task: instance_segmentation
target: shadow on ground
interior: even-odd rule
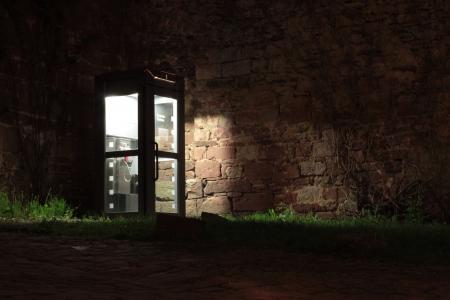
[[[281,250],[259,249],[240,246],[218,246],[208,243],[180,242],[149,242],[106,240],[93,240],[26,235],[15,233],[0,233],[0,299],[123,299],[181,299],[364,299],[444,299],[450,294],[450,269],[443,267],[429,267],[399,264],[390,264],[358,259],[345,259],[327,256],[290,253]]]

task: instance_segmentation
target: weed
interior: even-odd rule
[[[52,196],[48,196],[42,204],[35,197],[28,202],[18,198],[10,199],[6,193],[0,193],[0,217],[9,218],[34,219],[41,219],[45,220],[50,219],[69,219],[73,217],[74,211],[67,203],[64,199]]]
[[[9,199],[7,194],[5,193],[0,193],[0,216],[2,217],[15,218],[20,218],[24,217],[23,207],[22,206],[21,202],[16,200],[17,199],[11,200]]]
[[[210,238],[220,243],[243,245],[251,244],[260,247],[279,248],[302,252],[335,254],[336,255],[354,257],[368,257],[413,262],[427,262],[450,263],[450,231],[448,225],[442,224],[424,224],[413,221],[409,222],[403,218],[400,222],[397,218],[370,215],[366,217],[356,217],[328,220],[320,219],[313,215],[300,216],[287,211],[277,212],[271,210],[243,216],[227,217],[229,222],[212,222],[206,226]]]
[[[243,216],[226,216],[225,220],[220,218],[204,219],[206,235],[210,242],[228,245],[274,248],[307,253],[328,254],[351,257],[366,257],[416,263],[429,263],[450,264],[450,233],[449,226],[444,224],[424,224],[391,218],[369,215],[365,217],[354,217],[341,219],[325,220],[312,215],[298,215],[290,210],[279,211],[270,210]],[[71,217],[71,210],[67,208],[61,199],[47,202],[47,206],[32,202],[28,206],[28,219],[0,219],[0,231],[15,231],[62,236],[74,236],[91,239],[103,239],[108,238],[138,240],[151,240],[155,238],[155,218],[142,216],[109,218],[104,216],[91,216],[78,219]],[[12,216],[24,211],[18,209],[4,195],[0,194],[0,212],[2,216]],[[59,216],[58,219],[51,216]]]

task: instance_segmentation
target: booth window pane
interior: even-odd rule
[[[138,147],[138,93],[126,95],[105,97],[105,152],[113,151],[136,150]]]
[[[138,212],[138,156],[126,156],[124,157],[110,158],[106,159],[105,164],[105,212],[110,213]]]
[[[155,141],[158,143],[160,151],[173,152],[177,152],[177,103],[176,99],[172,98],[155,95],[154,101],[155,105]]]
[[[156,200],[155,205],[156,212],[169,213],[177,213],[177,205],[176,201],[177,197],[177,182],[176,178],[177,162],[175,159],[165,158],[159,158],[158,163],[157,161],[159,173],[158,179],[155,183],[155,196]]]

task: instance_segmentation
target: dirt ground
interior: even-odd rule
[[[69,238],[58,238],[6,233],[0,233],[0,299],[214,299],[414,299],[450,299],[450,268],[436,266],[430,267],[407,265],[396,265],[371,261],[342,259],[324,256],[287,253],[281,251],[231,247],[223,248],[216,245],[152,242],[108,241],[92,241]]]

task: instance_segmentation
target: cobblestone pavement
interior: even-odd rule
[[[430,267],[381,263],[371,261],[342,259],[324,256],[289,253],[281,251],[230,247],[220,248],[215,245],[152,242],[108,241],[94,241],[66,238],[55,238],[6,233],[0,233],[0,299],[214,299],[408,299],[450,299],[450,269],[438,266]]]

